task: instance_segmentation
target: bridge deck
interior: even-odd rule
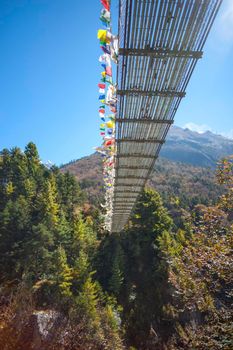
[[[126,223],[140,193],[150,175],[162,145],[181,101],[185,95],[185,91],[198,59],[202,57],[202,49],[212,24],[222,1],[218,0],[121,0],[119,8],[119,61],[117,69],[118,101],[116,128],[116,145],[117,149],[112,224],[112,232],[120,232]]]

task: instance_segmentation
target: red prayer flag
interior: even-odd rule
[[[104,6],[106,10],[110,11],[110,6],[108,1],[106,0],[101,0],[101,4]]]
[[[106,141],[104,145],[107,146],[111,146],[114,142],[114,140],[109,140],[107,141]]]
[[[99,83],[98,86],[99,88],[104,89],[105,89],[106,85],[101,83]]]
[[[104,114],[105,112],[105,110],[103,109],[99,109],[99,113],[100,113]]]

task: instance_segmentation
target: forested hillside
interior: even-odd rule
[[[1,349],[27,350],[32,349],[115,349],[121,348],[121,341],[118,334],[118,325],[114,312],[118,313],[114,301],[103,290],[95,277],[95,261],[100,243],[94,217],[83,215],[83,196],[78,184],[72,175],[61,173],[56,167],[49,170],[41,164],[35,145],[29,142],[23,153],[19,148],[2,151],[0,157],[0,266],[1,299],[0,338]],[[38,322],[38,331],[34,328]]]
[[[217,184],[214,171],[220,159],[233,154],[233,140],[224,137],[213,133],[209,131],[202,134],[175,126],[171,126],[166,141],[161,151],[161,155],[155,164],[154,171],[148,184],[159,192],[163,199],[166,206],[170,209],[174,208],[175,203],[179,202],[179,206],[185,209],[192,208],[197,204],[214,204],[219,196],[222,192],[222,188]],[[74,160],[67,164],[60,166],[63,172],[68,171],[75,176],[86,193],[90,202],[95,203],[100,203],[103,186],[101,156],[96,153],[81,159]]]
[[[181,217],[186,216],[188,210],[193,209],[195,205],[199,204],[210,205],[215,204],[219,197],[223,192],[223,188],[217,183],[214,169],[199,167],[188,164],[176,162],[163,158],[159,158],[156,162],[154,170],[147,185],[159,192],[170,214],[179,225]],[[64,172],[68,171],[69,173],[74,175],[79,182],[86,195],[88,202],[98,207],[103,199],[103,190],[102,169],[101,156],[96,153],[76,161],[73,161],[66,165],[62,166],[61,171]]]
[[[72,163],[61,171],[55,167],[48,169],[41,163],[36,146],[30,142],[23,153],[18,147],[10,150],[4,149],[0,154],[0,341],[2,350],[114,350],[181,350],[192,349],[231,350],[233,346],[233,291],[232,221],[233,217],[233,158],[226,159],[219,164],[216,178],[213,170],[178,165],[179,171],[174,164],[166,161],[158,164],[149,186],[141,195],[131,219],[124,232],[112,235],[102,229],[102,216],[97,198],[101,192],[100,170],[99,159],[96,155]],[[71,173],[73,166],[78,172],[79,183]],[[161,195],[152,188],[156,182]],[[214,190],[222,193],[217,200]],[[166,209],[161,196],[165,199]]]

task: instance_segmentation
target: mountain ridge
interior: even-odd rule
[[[227,139],[220,135],[216,135],[210,132],[202,134],[174,126],[170,131],[167,138],[167,142],[164,146],[156,163],[153,171],[148,181],[148,185],[156,189],[162,197],[167,207],[171,207],[170,203],[175,202],[178,197],[182,208],[191,208],[198,204],[210,205],[215,204],[222,192],[222,188],[216,183],[215,174],[215,168],[218,161],[223,157],[233,154],[233,141]],[[102,159],[99,153],[93,153],[93,154],[71,162],[61,167],[62,172],[68,171],[76,177],[79,182],[82,189],[84,189],[90,202],[99,203],[103,198]]]
[[[216,164],[220,159],[229,155],[233,154],[233,140],[225,137],[221,135],[212,133],[211,131],[207,131],[203,133],[199,133],[186,128],[186,129],[181,128],[177,126],[172,126],[169,131],[167,137],[164,147],[161,148],[160,156],[168,159],[174,161],[178,161],[196,166],[208,167],[215,168]]]
[[[233,154],[233,140],[222,135],[208,131],[201,133],[191,130],[187,128],[183,128],[173,125],[168,132],[165,142],[160,152],[159,157],[165,158],[172,161],[179,162],[196,166],[215,168],[218,161],[223,158]],[[73,162],[84,159],[91,155],[87,155],[82,157],[61,165],[61,168]]]

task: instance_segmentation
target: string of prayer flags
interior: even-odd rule
[[[117,45],[117,36],[112,35],[111,30],[110,0],[100,0],[103,7],[101,10],[100,19],[105,28],[98,30],[97,35],[102,53],[99,58],[102,70],[101,74],[100,83],[98,83],[99,93],[99,100],[102,104],[99,106],[100,128],[100,134],[103,139],[102,147],[96,147],[95,150],[100,153],[103,158],[103,176],[105,192],[105,204],[101,206],[105,209],[105,229],[111,231],[111,225],[113,205],[113,199],[115,176],[115,155],[116,151],[115,138],[115,122],[117,110],[116,88],[113,82],[112,75],[112,69],[111,62],[113,61],[117,63],[118,52]]]

